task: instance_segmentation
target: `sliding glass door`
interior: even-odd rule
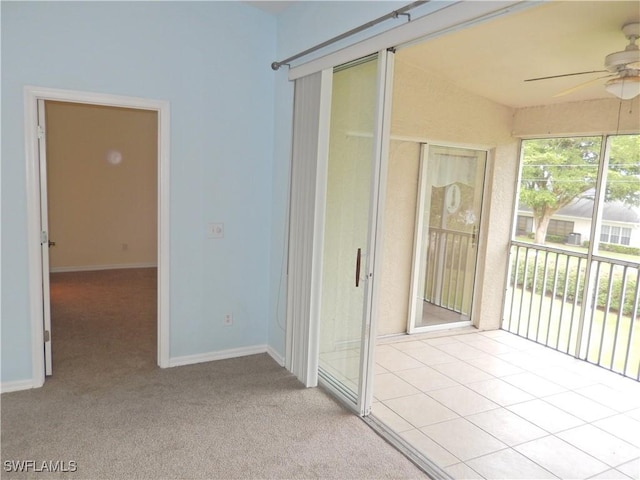
[[[378,195],[380,175],[380,151],[381,109],[380,92],[383,87],[384,69],[379,56],[375,55],[337,68],[333,70],[328,161],[326,175],[326,188],[320,308],[319,374],[322,382],[354,407],[361,414],[368,413],[364,393],[370,371],[369,351],[371,315]]]

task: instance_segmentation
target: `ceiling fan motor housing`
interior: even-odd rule
[[[621,29],[630,42],[623,51],[613,53],[606,56],[605,59],[604,65],[607,70],[613,72],[620,72],[629,68],[636,69],[640,68],[640,50],[638,46],[635,42],[640,36],[640,23],[632,23],[626,25]]]

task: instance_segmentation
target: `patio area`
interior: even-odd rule
[[[538,479],[547,478],[640,479],[640,383],[501,330],[481,331],[469,327],[444,332],[379,339],[376,351],[376,369],[372,415],[395,431],[414,447],[456,479]]]

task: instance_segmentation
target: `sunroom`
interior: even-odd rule
[[[382,428],[401,425],[426,429],[462,414],[452,409],[454,417],[411,421],[404,397],[442,406],[446,387],[468,390],[466,385],[436,384],[441,375],[448,381],[477,368],[503,382],[494,367],[520,358],[508,346],[523,345],[517,335],[536,342],[527,345],[558,351],[637,380],[640,354],[640,326],[638,318],[639,251],[632,241],[618,246],[624,228],[637,229],[635,222],[622,227],[602,214],[616,201],[632,213],[638,208],[640,163],[638,97],[617,97],[605,90],[608,72],[598,73],[605,56],[635,43],[635,36],[620,30],[638,15],[630,3],[560,2],[533,7],[472,24],[463,29],[414,40],[338,66],[327,60],[293,69],[289,77],[296,80],[289,292],[288,366],[309,386],[319,382],[362,415],[381,419]],[[578,200],[590,204],[586,233],[568,231],[559,239],[546,230],[564,220],[557,212]],[[474,358],[470,344],[479,343],[505,357],[457,363]],[[518,211],[530,211],[531,223],[518,229]],[[304,326],[293,319],[307,311],[312,321]],[[385,401],[397,399],[398,411]],[[491,331],[486,337],[465,337]]]

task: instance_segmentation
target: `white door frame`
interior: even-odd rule
[[[360,416],[368,416],[371,412],[374,394],[375,354],[379,318],[378,301],[380,290],[380,281],[383,252],[384,224],[389,152],[390,145],[393,83],[395,76],[395,51],[387,49],[379,52],[378,80],[381,84],[378,88],[376,106],[374,133],[374,164],[378,167],[373,169],[371,195],[370,203],[373,210],[370,223],[369,244],[370,253],[367,260],[369,283],[367,291],[367,311],[368,316],[363,323],[364,354],[361,360],[360,375],[362,383],[358,408]]]
[[[421,264],[424,243],[423,232],[424,213],[426,208],[425,200],[427,185],[427,180],[429,173],[426,168],[429,147],[437,146],[472,150],[481,152],[485,152],[486,156],[483,174],[482,203],[478,233],[478,239],[483,241],[483,233],[485,229],[482,219],[486,214],[485,210],[489,193],[487,178],[489,174],[489,165],[492,160],[491,148],[483,145],[458,143],[454,142],[441,142],[422,139],[419,165],[418,193],[417,197],[416,214],[414,233],[414,246],[412,262],[409,306],[407,320],[407,334],[414,334],[430,332],[464,326],[477,325],[476,320],[478,316],[477,307],[478,296],[473,293],[471,303],[471,315],[469,319],[445,324],[425,327],[415,327],[415,319],[417,315],[416,300],[419,294],[420,279],[424,277],[424,272]],[[481,263],[479,251],[476,255],[476,269],[474,273],[474,292],[480,278]]]
[[[59,101],[157,111],[158,117],[158,223],[157,227],[158,243],[158,280],[157,303],[158,308],[157,363],[162,368],[169,367],[170,306],[169,302],[170,284],[169,267],[170,263],[169,234],[170,158],[170,107],[168,101],[139,98],[89,92],[56,89],[32,86],[24,86],[24,118],[28,230],[29,297],[31,326],[32,380],[34,388],[44,385],[45,378],[43,313],[45,309],[43,291],[43,265],[41,250],[40,162],[38,148],[38,100]]]
[[[46,151],[46,126],[45,101],[41,99],[37,99],[38,119],[37,129],[38,133],[38,151],[40,182],[40,224],[41,236],[40,241],[41,245],[42,279],[43,309],[43,327],[45,335],[44,341],[44,354],[45,376],[52,375],[52,359],[51,338],[50,334],[51,330],[51,309],[45,307],[50,305],[50,280],[49,275],[44,275],[44,272],[50,272],[49,252],[50,242],[49,243],[48,204],[48,189]],[[48,338],[46,335],[49,332]]]

